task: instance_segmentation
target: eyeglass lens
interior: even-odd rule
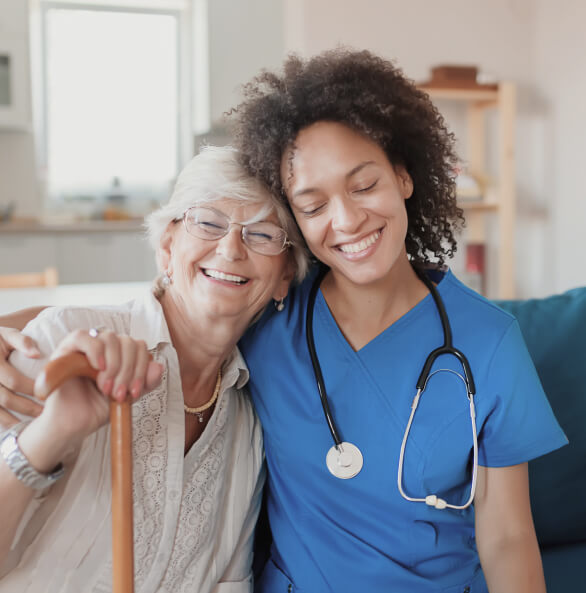
[[[231,224],[237,224],[242,227],[242,241],[255,252],[268,255],[276,255],[282,252],[286,243],[286,234],[284,230],[272,222],[258,222],[246,224],[232,223],[226,215],[212,208],[202,207],[193,207],[185,212],[185,222],[186,230],[192,235],[205,240],[217,240],[228,234]]]

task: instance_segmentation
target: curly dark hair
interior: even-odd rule
[[[282,156],[287,149],[294,146],[295,139],[302,129],[316,122],[326,120],[344,124],[374,141],[384,150],[391,164],[404,166],[413,180],[414,190],[411,199],[407,200],[408,228],[405,244],[408,255],[414,264],[436,263],[440,265],[456,251],[456,231],[464,224],[463,211],[457,206],[454,170],[458,160],[454,147],[455,137],[448,131],[443,118],[425,92],[421,91],[391,62],[369,52],[339,48],[325,52],[305,61],[295,55],[289,56],[284,63],[282,75],[264,70],[243,88],[244,99],[230,114],[235,143],[245,168],[288,204],[280,173]]]

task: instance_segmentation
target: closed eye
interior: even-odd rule
[[[272,241],[276,238],[275,237],[267,233],[262,232],[258,231],[252,231],[248,233],[249,237],[257,241]]]
[[[197,224],[202,228],[212,230],[219,230],[224,228],[220,225],[220,224],[208,221],[199,221],[195,224]]]
[[[353,193],[364,193],[369,191],[373,189],[377,184],[378,180],[375,180],[373,183],[366,187],[355,190],[354,191]]]
[[[312,209],[310,209],[301,211],[304,216],[306,217],[310,217],[317,214],[325,206],[322,204]]]
[[[199,221],[195,223],[198,228],[205,233],[211,236],[220,236],[228,230],[223,226],[221,224],[209,221]]]

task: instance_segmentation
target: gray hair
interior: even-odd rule
[[[301,282],[308,270],[309,262],[307,249],[292,215],[282,203],[258,180],[247,173],[239,163],[237,150],[229,146],[223,147],[205,146],[185,167],[180,173],[169,201],[147,217],[145,223],[149,240],[153,248],[157,251],[162,237],[169,224],[182,218],[185,211],[192,206],[205,203],[209,204],[226,198],[245,204],[257,204],[263,206],[258,216],[259,220],[275,212],[279,223],[286,232],[291,245],[297,280]]]

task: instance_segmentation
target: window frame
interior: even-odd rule
[[[176,67],[177,83],[176,152],[175,177],[193,155],[192,119],[194,111],[193,100],[193,90],[194,84],[190,75],[193,70],[193,60],[192,8],[191,0],[32,0],[31,11],[31,55],[33,110],[37,164],[41,172],[45,204],[53,206],[61,201],[56,195],[50,195],[47,188],[49,129],[48,120],[47,67],[47,15],[50,10],[57,9],[146,14],[160,14],[174,17],[177,22],[177,60]]]

